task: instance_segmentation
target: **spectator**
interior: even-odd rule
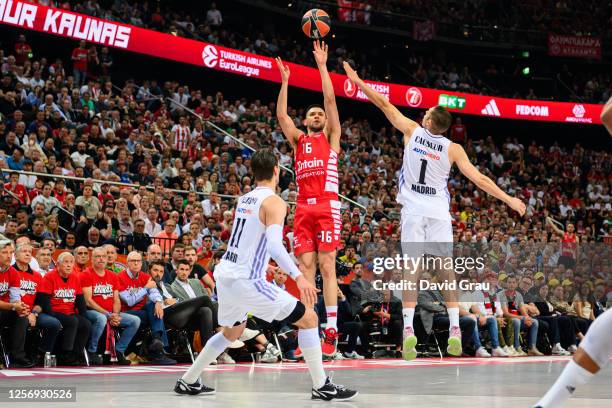
[[[356,321],[355,316],[350,305],[347,301],[346,297],[340,288],[338,288],[338,332],[348,336],[348,343],[343,354],[344,358],[363,360],[364,356],[357,353],[357,340],[359,339],[362,345],[367,345],[369,342],[365,323],[360,321]],[[392,319],[391,310],[388,318]],[[390,327],[393,327],[394,322],[390,322]]]
[[[36,260],[38,261],[39,269],[37,270],[41,275],[43,277],[48,273],[55,268],[52,257],[52,253],[53,253],[50,249],[43,246],[36,251]]]
[[[417,311],[421,319],[426,334],[429,335],[434,327],[439,329],[448,328],[449,324],[449,320],[447,311],[445,301],[439,290],[422,290],[418,292]],[[473,331],[476,330],[476,323],[470,316],[462,315],[459,320],[462,337],[462,343],[465,348],[474,337]]]
[[[199,279],[188,279],[192,268],[187,260],[180,260],[178,263],[177,274],[176,278],[170,287],[176,298],[179,303],[192,299],[199,298],[202,302],[202,306],[197,311],[195,316],[192,316],[192,328],[200,330],[203,345],[214,333],[214,329],[219,326],[216,318],[217,312],[217,306],[211,300],[203,285]]]
[[[162,248],[163,253],[168,253],[174,245],[178,239],[178,235],[174,232],[176,227],[176,223],[172,220],[167,220],[164,224],[163,230],[157,233],[153,241],[157,244]]]
[[[163,281],[168,284],[171,284],[176,278],[176,270],[178,266],[178,261],[184,259],[184,252],[185,246],[177,242],[172,249],[170,254],[171,256],[169,262],[166,263]]]
[[[17,368],[28,368],[33,366],[32,362],[28,359],[24,350],[25,346],[26,331],[29,323],[27,316],[30,312],[30,307],[23,301],[19,299],[20,291],[20,280],[21,272],[10,265],[13,249],[12,242],[7,240],[2,240],[0,243],[0,327],[8,326],[10,329],[10,340],[7,351],[11,358],[11,366]]]
[[[87,184],[83,189],[83,195],[76,198],[75,205],[83,208],[85,218],[88,223],[92,223],[96,220],[98,213],[102,210],[102,205],[98,199],[98,198],[93,195],[93,188]]]
[[[127,268],[118,275],[120,292],[119,293],[122,304],[122,312],[139,317],[141,321],[140,327],[150,327],[152,336],[152,340],[148,347],[148,351],[152,364],[169,365],[176,364],[176,361],[165,356],[163,348],[168,346],[168,341],[163,321],[163,299],[150,275],[142,271],[142,255],[135,251],[128,253],[127,260],[128,264]]]
[[[73,271],[74,275],[78,276],[86,270],[89,266],[90,259],[90,255],[88,247],[82,245],[75,248],[73,252],[74,257],[73,264],[74,266]]]
[[[539,323],[538,320],[532,318],[528,315],[527,308],[522,297],[521,293],[517,291],[517,280],[515,276],[511,275],[507,277],[507,289],[500,293],[500,300],[502,307],[504,317],[512,319],[512,326],[509,325],[509,330],[511,326],[514,331],[514,349],[520,352],[522,351],[520,344],[520,330],[528,330],[528,355],[532,355],[539,356],[543,355],[536,347]]]
[[[75,85],[78,87],[84,84],[87,76],[88,62],[88,51],[86,48],[86,42],[83,40],[79,42],[79,47],[75,48],[72,52],[73,72]]]
[[[73,273],[74,261],[74,256],[67,251],[58,256],[58,268],[45,276],[42,283],[40,301],[42,312],[56,319],[60,322],[62,329],[61,353],[58,357],[58,362],[63,365],[81,365],[80,354],[84,349],[91,330],[91,325],[86,316],[87,309],[78,275]]]
[[[210,25],[215,26],[221,26],[221,25],[223,21],[221,12],[216,8],[216,3],[212,2],[210,8],[206,14],[206,20]]]
[[[51,195],[52,191],[52,186],[49,184],[44,184],[42,191],[42,194],[37,195],[32,201],[31,205],[33,209],[36,205],[36,204],[40,203],[44,204],[45,211],[48,215],[54,207],[61,207],[62,205],[57,198]]]
[[[103,248],[95,248],[92,253],[92,266],[86,269],[81,278],[82,289],[88,309],[86,313],[92,326],[92,330],[87,348],[90,364],[101,364],[102,360],[97,353],[99,340],[105,329],[111,331],[111,327],[124,328],[118,341],[115,345],[117,361],[119,365],[130,365],[131,363],[125,356],[125,352],[140,325],[140,317],[121,312],[121,302],[119,296],[119,283],[116,275],[105,268],[108,258],[107,250]]]
[[[148,234],[144,233],[145,227],[145,221],[139,218],[134,223],[134,232],[130,235],[128,235],[125,244],[126,247],[129,252],[135,251],[144,252],[151,245],[152,241]]]

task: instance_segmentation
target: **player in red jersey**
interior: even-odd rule
[[[281,127],[295,154],[296,179],[298,187],[298,195],[294,223],[294,247],[301,271],[310,282],[314,285],[317,259],[323,280],[323,294],[326,306],[327,322],[323,354],[330,357],[335,354],[337,338],[337,285],[335,265],[341,227],[340,203],[338,199],[338,174],[337,165],[340,142],[341,127],[332,82],[326,66],[328,45],[316,41],[313,53],[321,75],[324,100],[324,109],[317,104],[307,108],[305,121],[307,133],[300,131],[287,113],[288,85],[290,69],[277,57],[277,64],[281,73],[282,84],[277,104],[277,116]]]

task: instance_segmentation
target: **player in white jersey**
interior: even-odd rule
[[[549,408],[562,406],[567,399],[569,399],[578,386],[586,383],[607,364],[612,355],[612,314],[612,309],[602,314],[593,322],[575,354],[551,388],[537,404],[534,408]],[[610,98],[602,110],[601,121],[612,137],[612,98]]]
[[[325,373],[322,363],[322,353],[318,330],[318,319],[314,310],[305,307],[299,300],[266,280],[266,271],[270,257],[296,281],[302,299],[311,304],[316,304],[317,290],[301,273],[282,244],[282,229],[288,205],[274,193],[278,183],[279,171],[277,157],[269,150],[262,150],[252,155],[251,164],[257,188],[239,198],[236,209],[233,227],[226,252],[215,269],[215,275],[219,306],[218,311],[218,320],[223,330],[209,339],[204,348],[188,371],[178,380],[174,389],[176,393],[193,395],[202,394],[212,394],[215,390],[202,384],[200,376],[204,368],[211,364],[230,344],[239,338],[246,326],[247,313],[267,321],[286,320],[298,327],[298,342],[313,382],[311,398],[316,400],[335,401],[349,400],[356,396],[357,392],[332,383]]]
[[[522,216],[526,207],[523,202],[506,194],[489,178],[481,173],[469,160],[463,148],[442,136],[451,125],[451,114],[442,107],[438,106],[428,109],[422,122],[423,127],[405,116],[382,95],[368,86],[348,63],[344,62],[344,68],[348,76],[364,93],[372,103],[382,110],[393,126],[403,133],[404,149],[404,159],[399,179],[399,190],[397,199],[402,205],[401,238],[404,251],[413,257],[421,257],[425,254],[441,257],[452,257],[453,232],[449,210],[450,195],[447,188],[447,182],[452,165],[456,164],[461,172],[479,188],[501,200]],[[413,321],[417,297],[417,290],[403,290],[403,308],[404,330],[403,357],[408,360],[415,358],[417,338],[414,334]],[[459,308],[456,290],[444,290],[443,293],[450,322],[447,352],[451,355],[462,355],[461,332],[459,328]],[[443,269],[438,274],[439,282],[451,282],[455,280],[454,269]],[[407,280],[417,283],[420,270],[412,270],[405,275]]]

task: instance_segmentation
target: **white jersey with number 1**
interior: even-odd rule
[[[227,249],[220,262],[215,268],[214,274],[215,278],[250,279],[255,280],[264,278],[270,257],[267,252],[266,227],[260,220],[259,215],[261,204],[267,198],[275,194],[271,188],[258,187],[238,199],[233,226]]]
[[[404,150],[403,162],[399,178],[399,188],[397,200],[403,206],[402,213],[406,215],[412,215],[450,221],[451,217],[449,210],[450,194],[447,186],[451,165],[448,155],[448,151],[451,141],[443,136],[433,134],[423,127],[417,127]]]

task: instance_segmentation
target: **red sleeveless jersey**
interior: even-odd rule
[[[576,234],[570,234],[565,231],[562,241],[562,246],[561,255],[568,257],[576,257],[577,243]]]
[[[332,149],[324,132],[318,132],[310,135],[305,134],[301,134],[298,139],[295,155],[296,165],[296,178],[298,189],[298,201],[305,202],[311,199],[338,199],[338,172],[337,168],[338,154]]]

